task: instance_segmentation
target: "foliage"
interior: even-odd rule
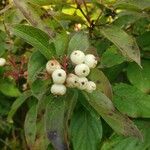
[[[5,58],[7,62],[5,66],[0,66],[0,143],[1,149],[10,149],[15,150],[19,149],[46,150],[63,150],[67,149],[74,150],[108,150],[112,149],[119,150],[145,150],[150,149],[149,127],[150,125],[150,43],[150,0],[105,0],[101,1],[97,0],[8,0],[2,0],[0,3],[0,57]],[[50,93],[51,81],[51,77],[46,72],[45,67],[48,60],[55,58],[63,64],[66,58],[77,48],[87,54],[90,53],[94,54],[98,60],[98,64],[96,68],[92,70],[88,78],[96,83],[97,89],[92,93],[82,92],[76,89],[69,89],[65,95],[56,97]],[[69,64],[68,59],[68,71],[72,69]]]

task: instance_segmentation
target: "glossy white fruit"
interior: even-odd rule
[[[87,81],[86,88],[85,90],[89,93],[92,93],[95,89],[96,91],[96,85],[93,81],[89,81],[88,83]]]
[[[47,70],[48,74],[52,74],[54,70],[55,71],[57,69],[61,69],[61,66],[58,61],[54,59],[55,60],[49,60],[46,65],[46,72]]]
[[[86,89],[88,81],[89,80],[85,77],[79,77],[78,80],[79,85],[78,86],[77,85],[78,89],[82,90]]]
[[[85,77],[89,75],[90,71],[89,67],[85,64],[80,64],[76,66],[75,69],[75,74],[79,76],[80,77]]]
[[[75,50],[77,51],[73,51],[70,56],[70,58],[73,64],[77,64],[75,65],[83,63],[85,58],[85,54],[81,51],[79,50]]]
[[[6,60],[4,58],[0,58],[0,65],[1,67],[5,65],[6,64]]]
[[[63,84],[65,82],[66,78],[66,72],[62,69],[56,69],[52,74],[52,78],[54,83],[61,84]]]
[[[69,73],[71,74],[68,74],[66,81],[66,86],[72,88],[77,87],[79,83],[78,82],[78,76],[74,75],[76,74]]]
[[[55,95],[64,95],[66,92],[66,87],[62,84],[53,84],[51,87],[51,93]]]
[[[84,63],[87,65],[88,65],[89,68],[95,68],[97,64],[97,61],[95,56],[91,54],[87,54],[85,57]]]

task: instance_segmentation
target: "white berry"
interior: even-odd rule
[[[79,77],[78,80],[79,85],[78,86],[77,85],[78,89],[82,90],[86,89],[88,81],[89,80],[85,77]]]
[[[53,84],[51,87],[51,93],[55,95],[64,95],[66,92],[66,87],[62,84]]]
[[[61,66],[58,61],[54,59],[55,60],[49,60],[46,65],[46,72],[47,70],[48,74],[52,74],[54,70],[55,71],[57,69],[61,69]]]
[[[77,87],[79,83],[78,82],[78,76],[74,75],[76,74],[69,73],[71,74],[68,74],[66,81],[66,86],[72,88]]]
[[[93,81],[89,81],[88,83],[87,81],[86,88],[85,90],[89,93],[92,93],[95,89],[96,91],[96,85]]]
[[[88,68],[95,68],[97,64],[97,61],[95,56],[91,54],[87,54],[85,57],[84,63],[90,67]]]
[[[85,64],[80,64],[76,66],[75,69],[75,74],[79,76],[80,77],[85,77],[89,75],[90,71],[89,67]]]
[[[73,51],[70,56],[71,61],[75,64],[77,64],[75,65],[79,64],[83,63],[85,58],[85,54],[81,51],[79,50],[75,50],[77,51]]]
[[[6,60],[4,58],[0,58],[0,65],[1,67],[5,65],[6,64]]]
[[[66,78],[66,72],[62,69],[56,69],[52,74],[52,78],[54,83],[61,84],[63,84],[65,82]]]

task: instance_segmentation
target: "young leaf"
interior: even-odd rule
[[[25,101],[27,99],[31,96],[32,96],[32,95],[31,91],[27,91],[25,92],[21,95],[19,95],[21,96],[17,98],[11,107],[10,112],[9,110],[8,119],[7,117],[8,122],[13,122],[12,118],[13,118],[14,115],[18,109]]]
[[[148,60],[144,60],[143,59],[142,64],[143,69],[139,68],[139,66],[137,66],[137,65],[133,63],[129,64],[128,68],[127,69],[127,75],[130,82],[136,87],[145,93],[149,93],[150,91],[150,61]]]
[[[31,56],[29,60],[28,67],[28,79],[29,83],[31,83],[35,81],[39,72],[46,66],[46,60],[42,54],[38,51],[35,51]]]
[[[102,127],[100,119],[96,119],[91,116],[90,113],[82,108],[79,109],[79,110],[75,112],[71,121],[71,132],[73,147],[73,149],[78,150],[94,150],[98,149],[102,136]]]
[[[112,26],[112,25],[108,27],[104,27],[100,30],[101,34],[102,34],[113,43],[118,47],[122,54],[124,56],[129,59],[130,59],[134,61],[140,66],[141,66],[140,57],[140,51],[136,42],[134,38],[129,35],[124,31],[118,27],[116,26]]]
[[[130,85],[122,83],[118,84],[116,84],[113,89],[114,91],[114,98],[113,100],[115,105],[119,111],[125,114],[126,114],[131,117],[135,118],[139,117],[148,118],[150,117],[150,96],[143,93],[141,91],[134,87]]]
[[[97,90],[99,90],[103,92],[103,94],[104,92],[106,96],[107,95],[111,100],[113,96],[112,91],[111,85],[109,81],[102,71],[99,70],[95,68],[96,69],[92,69],[90,75],[89,74],[89,79],[90,79],[95,82],[97,86]]]
[[[36,127],[37,113],[37,106],[39,105],[35,104],[29,109],[29,110],[26,115],[24,126],[26,140],[27,142],[27,144],[31,149],[35,141],[36,135]]]
[[[83,92],[85,93],[83,93],[85,96],[90,105],[94,108],[97,112],[109,125],[116,133],[122,134],[126,136],[132,136],[137,137],[141,139],[142,137],[140,132],[134,124],[128,117],[123,115],[115,109],[115,108],[111,100],[102,93],[101,92],[96,90],[91,94]]]
[[[77,50],[86,51],[88,49],[89,45],[88,36],[84,33],[81,32],[74,34],[71,39],[69,43],[68,52],[69,55],[72,51]]]
[[[23,39],[34,47],[41,52],[41,54],[45,56],[45,58],[49,59],[53,57],[55,53],[53,46],[50,44],[49,43],[49,37],[46,33],[39,29],[31,26],[25,25],[16,25],[13,29],[13,33],[17,36],[18,36]]]
[[[11,81],[7,79],[0,79],[0,90],[4,95],[12,97],[17,97],[21,94],[19,90],[12,81]]]
[[[105,141],[101,149],[102,150],[112,150],[110,149],[117,150],[134,150],[132,149],[139,150],[148,150],[150,147],[150,127],[149,129],[150,124],[149,120],[146,121],[142,120],[139,120],[135,121],[135,123],[141,131],[143,135],[143,139],[145,140],[141,141],[132,137],[128,137],[118,136],[117,134],[113,134],[107,141]]]
[[[64,119],[65,107],[65,103],[63,99],[63,98],[58,97],[60,98],[55,98],[49,102],[46,108],[45,120],[46,122],[46,130],[48,138],[52,144],[55,149],[60,150],[65,149],[66,147],[66,145],[64,139]]]

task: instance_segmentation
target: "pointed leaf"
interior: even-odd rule
[[[111,128],[117,132],[117,133],[122,134],[126,136],[133,136],[135,137],[142,138],[140,132],[134,124],[128,117],[123,115],[115,109],[115,108],[111,100],[102,93],[99,91],[95,91],[91,94],[87,93],[84,93],[85,96],[90,105],[94,108],[103,119],[108,123]]]
[[[141,65],[140,62],[140,51],[136,42],[134,38],[118,27],[116,26],[110,26],[108,27],[104,27],[100,30],[101,34],[102,34],[113,43],[118,47],[122,54],[124,56],[129,59],[133,60],[134,61],[139,65]]]
[[[50,44],[49,43],[49,37],[46,33],[39,29],[31,26],[25,25],[16,25],[13,29],[13,33],[17,36],[18,36],[23,39],[34,47],[41,52],[41,54],[45,56],[45,58],[49,59],[53,57],[55,52],[54,53],[54,49],[52,45]]]

